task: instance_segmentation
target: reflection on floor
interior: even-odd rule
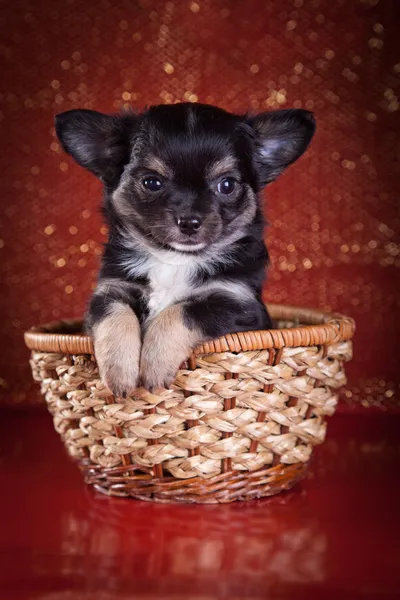
[[[400,450],[399,432],[400,415],[336,416],[329,421],[327,441],[317,449],[307,478],[291,492],[264,500],[226,505],[176,505],[145,503],[133,500],[109,499],[85,487],[76,466],[67,458],[47,413],[19,413],[2,411],[0,415],[0,512],[2,519],[0,534],[0,595],[6,599],[77,600],[118,600],[128,598],[159,598],[165,600],[259,599],[272,598],[394,598],[400,588],[399,547],[396,529],[400,485],[396,471]]]

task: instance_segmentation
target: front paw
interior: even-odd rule
[[[142,387],[151,392],[161,388],[168,388],[175,378],[178,369],[182,361],[178,362],[177,366],[172,365],[173,361],[162,361],[159,356],[157,356],[155,352],[146,352],[145,356],[142,355],[140,366],[140,371],[139,382]]]
[[[99,365],[99,369],[102,381],[113,394],[115,396],[125,398],[131,394],[138,386],[139,368],[139,360],[122,365],[121,358],[114,363],[108,362]]]
[[[175,305],[166,309],[150,323],[145,334],[142,349],[140,365],[140,381],[142,386],[150,391],[169,386],[173,381],[182,362],[189,356],[192,349],[199,343],[201,337],[198,329],[190,329],[184,324],[181,306]]]
[[[96,325],[93,332],[95,353],[102,381],[116,397],[127,397],[138,385],[141,338],[140,326],[137,318],[129,306],[117,304],[106,318]]]

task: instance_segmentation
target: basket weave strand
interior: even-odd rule
[[[292,486],[304,472],[314,445],[322,442],[325,436],[325,417],[333,414],[337,401],[337,389],[345,383],[343,363],[351,358],[351,339],[355,323],[346,317],[290,307],[268,306],[279,328],[273,330],[231,334],[198,347],[178,372],[172,388],[152,394],[140,388],[128,399],[114,398],[100,381],[90,338],[79,333],[80,321],[67,321],[31,329],[25,336],[27,345],[32,349],[31,364],[34,378],[40,382],[56,428],[71,455],[78,460],[87,482],[103,493],[162,501],[201,502],[222,502],[270,495]]]

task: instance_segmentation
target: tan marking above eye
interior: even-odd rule
[[[237,161],[235,157],[228,155],[227,156],[214,162],[210,166],[207,170],[207,177],[210,179],[215,179],[224,175],[225,175],[237,167]]]
[[[143,167],[148,169],[166,178],[172,177],[173,173],[171,169],[158,157],[154,155],[149,155],[144,158],[142,165]]]

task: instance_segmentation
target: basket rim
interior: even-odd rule
[[[331,313],[315,309],[277,304],[266,303],[272,318],[276,320],[301,320],[304,324],[289,328],[262,330],[232,333],[204,343],[198,346],[193,353],[197,355],[230,351],[235,352],[260,350],[274,348],[310,346],[326,344],[333,344],[351,339],[355,330],[355,323],[352,318],[336,313]],[[29,328],[24,334],[25,344],[30,350],[59,353],[74,354],[94,354],[94,348],[92,338],[82,333],[65,333],[65,331],[82,327],[82,319],[65,319]]]

